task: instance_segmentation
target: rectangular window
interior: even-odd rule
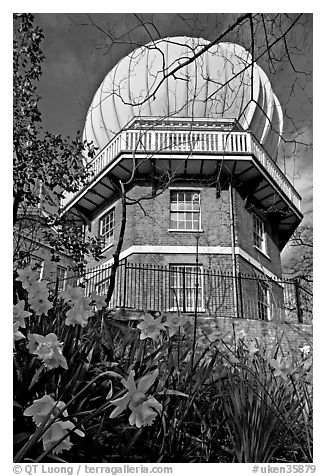
[[[255,246],[264,253],[266,254],[267,252],[266,235],[264,222],[257,216],[253,214],[253,230],[254,246]]]
[[[270,293],[268,283],[264,281],[259,280],[258,283],[258,318],[261,320],[270,320]]]
[[[200,220],[200,191],[180,190],[170,190],[170,229],[174,230],[193,231],[199,230],[201,225]]]
[[[67,271],[66,268],[63,267],[58,265],[57,268],[58,289],[58,292],[64,291],[66,286]]]
[[[170,265],[170,310],[180,310],[181,312],[194,311],[196,304],[196,284],[198,278],[198,286],[197,311],[203,311],[203,271],[202,266],[198,266],[198,271],[196,265]]]
[[[104,241],[104,247],[108,247],[109,246],[113,243],[114,239],[115,217],[115,211],[116,210],[112,209],[105,215],[100,219],[99,226],[99,235]]]
[[[44,265],[44,260],[40,258],[35,256],[31,256],[30,262],[30,266],[32,270],[36,270],[38,273],[38,279],[40,282],[43,277]]]

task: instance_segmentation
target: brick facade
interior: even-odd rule
[[[123,266],[119,270],[116,290],[112,303],[128,307],[167,310],[171,308],[171,290],[169,269],[170,265],[195,266],[197,239],[199,248],[198,263],[204,273],[202,277],[203,294],[199,307],[206,315],[218,317],[243,317],[257,320],[262,318],[258,302],[262,287],[260,280],[268,281],[267,287],[268,313],[264,318],[280,321],[287,319],[293,322],[299,322],[296,313],[289,313],[284,304],[284,286],[275,281],[282,276],[278,237],[270,220],[260,214],[266,230],[266,254],[254,246],[253,224],[253,212],[259,215],[259,211],[246,207],[245,202],[236,189],[233,189],[234,234],[236,279],[232,279],[233,264],[231,230],[230,193],[228,188],[224,189],[217,195],[215,187],[203,186],[203,182],[174,182],[171,188],[198,190],[200,194],[201,222],[200,232],[170,231],[170,189],[159,192],[152,198],[152,183],[148,181],[137,181],[128,193],[129,199],[137,200],[141,199],[141,206],[137,203],[127,206],[126,228],[121,255],[123,264],[127,258],[128,268],[125,272]],[[105,266],[111,258],[116,246],[120,230],[121,202],[118,198],[100,209],[93,218],[90,230],[90,235],[98,235],[100,221],[106,213],[114,208],[115,212],[114,240],[111,246],[105,248],[102,261],[89,263],[89,268]],[[98,291],[105,292],[108,274],[108,271],[97,278]],[[179,279],[194,279],[191,276]],[[159,292],[157,286],[162,287]]]
[[[132,245],[151,246],[191,246],[196,247],[196,233],[183,231],[169,231],[170,215],[170,190],[165,190],[154,198],[142,200],[141,205],[135,204],[127,206],[127,222],[122,251],[127,251]],[[230,202],[228,190],[222,190],[219,197],[216,197],[216,191],[214,187],[203,187],[200,182],[179,183],[172,186],[195,188],[199,190],[201,195],[201,231],[199,235],[199,247],[231,247],[231,235]],[[268,257],[253,246],[253,226],[252,213],[245,209],[244,202],[238,193],[234,191],[235,246],[239,247],[276,276],[281,277],[280,253],[271,231],[271,227],[267,219],[266,224]],[[100,263],[104,263],[111,259],[120,232],[121,202],[117,200],[107,204],[106,207],[97,212],[92,221],[90,235],[97,235],[99,231],[99,221],[108,211],[114,207],[116,225],[114,231],[114,241],[112,246],[103,252],[104,258]],[[130,198],[136,200],[143,197],[150,197],[152,192],[152,186],[148,184],[136,184],[128,194]],[[253,265],[244,266],[241,261],[237,256],[237,270],[246,273],[253,272]],[[210,254],[209,260],[212,267],[219,267],[223,261],[218,255]],[[152,257],[146,252],[146,262],[153,262],[157,264],[167,264],[165,258],[162,263],[157,255]],[[177,254],[173,262],[177,262],[181,259]],[[143,258],[138,255],[139,262],[143,262]],[[90,267],[98,263],[90,262]]]

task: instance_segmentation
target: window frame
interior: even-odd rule
[[[104,246],[103,250],[104,250],[113,246],[114,242],[115,220],[115,207],[111,207],[108,211],[103,214],[99,219],[98,226],[98,237],[104,240]],[[110,230],[104,234],[102,233],[103,227],[102,223],[106,220],[107,217],[112,214],[113,214],[113,225],[111,229],[111,232]],[[108,234],[111,233],[112,231],[112,234]]]
[[[253,246],[267,257],[269,258],[267,248],[267,237],[265,221],[259,216],[257,214],[253,213],[252,215],[253,219]],[[262,233],[259,233],[259,227],[263,228],[262,229]],[[259,246],[259,243],[261,243],[261,246]],[[258,228],[258,233],[257,231]]]
[[[170,195],[169,200],[170,200],[169,205],[169,232],[194,233],[203,232],[202,227],[201,201],[201,193],[202,189],[197,187],[170,187],[169,190]],[[180,201],[172,202],[172,193],[186,193],[188,192],[199,195],[199,208],[198,212],[195,209],[187,210],[185,205],[183,210],[172,210],[172,203],[178,203]],[[184,218],[186,218],[186,214],[191,215],[191,223],[194,223],[194,214],[198,213],[198,228],[176,228],[172,227],[172,219],[171,221],[172,214],[176,214],[177,218],[180,213],[184,213]],[[183,200],[179,203],[191,203],[193,202]],[[184,223],[188,223],[186,219],[183,219]],[[179,223],[178,219],[173,223]]]
[[[58,292],[62,292],[65,291],[66,287],[67,275],[67,268],[63,267],[65,266],[57,265],[57,270],[58,288]],[[59,277],[58,269],[63,270],[64,275],[63,279]],[[60,282],[64,283],[62,287],[60,287]]]
[[[196,286],[196,273],[197,265],[192,263],[169,263],[169,311],[179,311],[184,312],[184,300],[183,302],[184,293],[186,293],[186,308],[185,312],[195,312]],[[204,301],[204,280],[203,265],[198,264],[199,273],[198,271],[199,281],[198,293],[197,310],[199,312],[205,312]],[[192,285],[187,287],[187,275],[183,273],[183,269],[185,270],[190,267],[193,271],[190,272],[190,283]],[[173,277],[173,268],[179,268],[175,275],[177,280],[177,286],[173,286],[172,280],[176,278]],[[178,305],[174,305],[174,301],[177,297]],[[189,296],[191,305],[188,307],[189,300]],[[176,289],[176,293],[172,291]]]

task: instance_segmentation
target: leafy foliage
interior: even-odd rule
[[[20,220],[24,220],[24,228],[28,217],[40,225],[39,238],[49,243],[52,247],[53,252],[68,251],[79,263],[83,264],[82,256],[87,252],[99,254],[100,246],[95,239],[88,243],[83,243],[75,224],[70,218],[59,213],[59,205],[64,193],[76,192],[89,181],[90,175],[83,158],[83,153],[92,158],[95,152],[94,148],[89,144],[83,141],[78,132],[76,138],[72,139],[64,137],[60,134],[54,134],[43,130],[41,122],[41,115],[38,104],[40,98],[37,94],[37,84],[42,73],[41,68],[44,57],[40,46],[43,38],[42,30],[33,24],[33,16],[29,14],[14,14],[13,92],[14,96],[13,165],[14,188],[13,192],[14,198],[13,212],[15,225]],[[17,253],[16,260],[21,256]]]
[[[16,461],[50,461],[62,454],[66,461],[116,462],[121,460],[135,462],[227,462],[312,461],[311,353],[309,345],[295,353],[284,355],[280,344],[269,350],[257,341],[250,341],[243,335],[236,338],[210,325],[197,327],[195,351],[193,355],[193,324],[180,315],[143,312],[141,316],[131,311],[126,321],[122,310],[103,310],[104,298],[95,295],[84,297],[82,288],[68,288],[58,296],[49,294],[46,298],[49,302],[43,313],[31,301],[37,287],[46,288],[46,281],[36,284],[31,269],[20,270],[18,278],[25,292],[25,299],[18,299],[14,307],[15,350],[14,357],[15,380],[14,399]],[[71,312],[80,314],[80,319],[71,320]],[[176,331],[171,334],[171,322]]]

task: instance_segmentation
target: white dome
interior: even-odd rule
[[[210,42],[203,39],[183,37],[175,37],[158,40],[136,49],[117,64],[107,75],[95,94],[87,114],[84,131],[84,138],[101,149],[134,117],[143,116],[230,119],[236,119],[243,129],[251,131],[272,157],[276,156],[283,125],[282,111],[278,100],[272,90],[270,82],[264,72],[257,64],[251,65],[251,55],[241,46],[230,43],[218,43],[176,72],[175,76],[163,80],[163,72],[169,72],[181,63],[185,63]]]

